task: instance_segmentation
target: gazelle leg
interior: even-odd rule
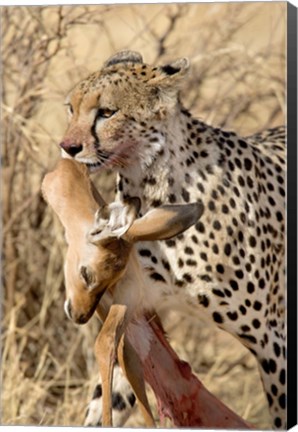
[[[102,397],[103,403],[102,426],[112,426],[112,409],[111,405],[113,370],[118,346],[125,329],[125,320],[127,307],[123,305],[112,305],[101,330],[96,340],[94,350],[99,367],[102,379]]]
[[[149,404],[146,393],[145,387],[145,383],[142,369],[140,361],[138,356],[133,348],[125,337],[125,334],[121,338],[118,348],[118,361],[120,366],[125,373],[128,380],[133,390],[138,401],[139,406],[141,410],[145,423],[149,427],[156,427],[155,423]]]

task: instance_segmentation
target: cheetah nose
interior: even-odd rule
[[[83,150],[83,146],[80,144],[70,144],[66,141],[65,141],[61,143],[60,142],[60,147],[67,153],[72,157],[74,157]]]

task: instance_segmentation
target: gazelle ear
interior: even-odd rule
[[[123,236],[132,225],[136,219],[142,203],[138,197],[133,197],[125,200],[123,202],[119,201],[101,207],[96,211],[94,225],[88,235],[88,239],[91,243],[96,244],[103,241],[106,238],[119,238]]]
[[[202,202],[182,205],[165,205],[150,211],[141,218],[136,220],[122,238],[130,242],[162,240],[168,239],[181,233],[197,222],[203,213],[204,207]]]
[[[112,234],[118,238],[122,237],[132,225],[135,220],[136,219],[141,206],[141,200],[137,197],[133,197],[125,200],[121,203],[115,202],[109,205],[110,212],[110,216],[109,221],[107,226],[111,231]]]
[[[135,218],[137,217],[141,207],[141,202],[140,198],[136,197],[130,197],[123,200],[124,204],[130,207],[130,211],[133,213]]]

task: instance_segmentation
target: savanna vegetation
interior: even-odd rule
[[[192,65],[189,75],[182,89],[181,98],[188,109],[205,121],[246,135],[283,123],[285,115],[285,45],[286,3],[234,3],[24,7],[1,7],[2,51],[2,260],[1,373],[2,425],[82,425],[87,404],[96,382],[97,370],[93,353],[93,344],[100,325],[94,317],[86,326],[74,326],[64,315],[63,255],[65,246],[62,228],[45,203],[39,190],[42,178],[60,156],[58,144],[63,135],[67,119],[63,102],[68,90],[88,73],[96,70],[115,51],[127,48],[140,51],[147,63],[161,64],[179,57],[189,56]],[[249,352],[230,336],[201,321],[195,325],[173,313],[163,318],[173,345],[180,355],[191,363],[192,367],[208,388],[240,415],[262,428],[269,427],[269,415],[255,361]],[[114,174],[96,175],[97,185],[106,198],[112,199]],[[126,426],[142,425],[142,419],[137,410]]]

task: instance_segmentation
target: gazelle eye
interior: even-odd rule
[[[89,287],[94,283],[95,279],[94,280],[94,275],[90,268],[85,266],[82,266],[80,269],[80,274],[87,286],[88,287]]]
[[[102,118],[106,119],[109,118],[114,115],[117,111],[118,110],[114,110],[107,108],[99,108],[97,114],[97,118]]]

